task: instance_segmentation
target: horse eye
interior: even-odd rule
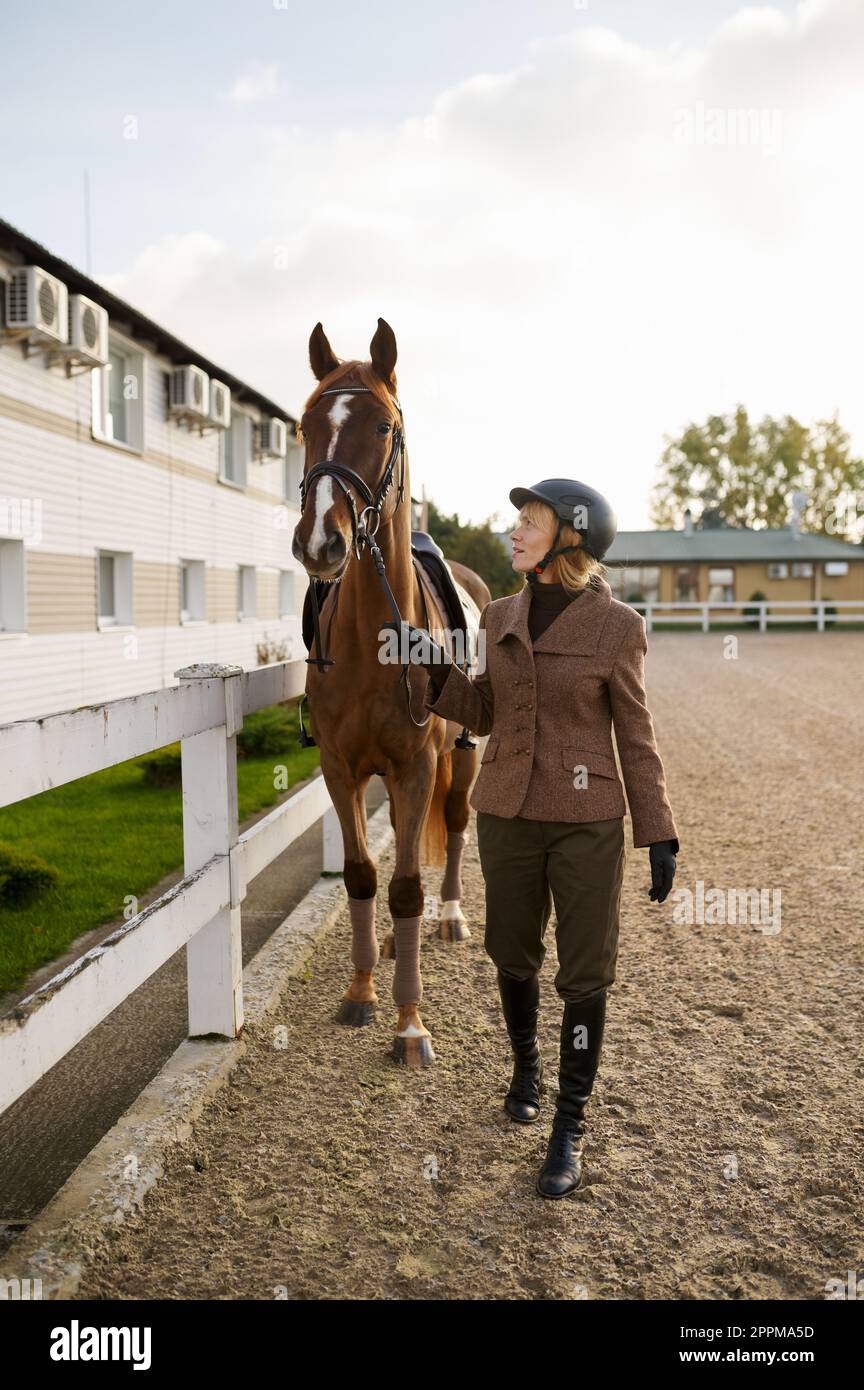
[[[383,435],[389,433],[391,428],[390,424],[386,422],[380,422],[377,426],[376,432]]]

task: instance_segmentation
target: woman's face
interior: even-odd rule
[[[542,529],[528,519],[523,510],[519,515],[517,525],[511,534],[512,554],[512,567],[516,572],[525,573],[532,571],[542,560],[547,551],[552,547],[556,529],[554,520],[550,521],[548,530]]]

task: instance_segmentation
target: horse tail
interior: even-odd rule
[[[421,856],[422,862],[428,866],[443,866],[445,862],[446,841],[447,829],[445,815],[446,802],[452,783],[452,754],[448,752],[439,754],[437,762],[436,775],[432,799],[424,827]]]

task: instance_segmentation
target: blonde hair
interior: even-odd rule
[[[607,571],[605,566],[583,548],[581,537],[567,522],[563,522],[560,535],[555,547],[571,545],[578,545],[579,549],[555,557],[547,568],[554,582],[560,582],[566,590],[574,593],[579,591],[590,583],[594,576],[603,577]],[[552,530],[553,535],[559,519],[553,508],[537,500],[531,500],[521,508],[520,515],[539,528],[545,530]]]

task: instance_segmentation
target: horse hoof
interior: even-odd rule
[[[336,1022],[344,1025],[356,1027],[364,1026],[374,1021],[377,1000],[354,1000],[344,996],[341,1002],[336,1015]]]
[[[464,919],[452,919],[439,922],[439,939],[452,943],[460,942],[470,938],[471,933]]]
[[[380,950],[380,959],[395,959],[396,954],[395,943],[395,937],[393,932],[389,932],[384,937],[381,943]]]
[[[413,1069],[426,1068],[436,1061],[430,1034],[416,1036],[395,1036],[391,1055],[396,1062]]]

